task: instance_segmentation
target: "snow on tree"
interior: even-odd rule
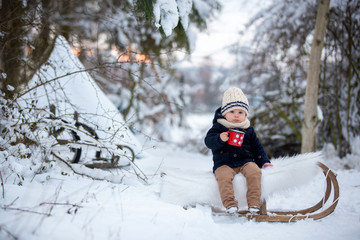
[[[162,27],[166,36],[170,36],[173,30],[178,24],[180,19],[181,24],[184,29],[187,30],[189,23],[189,16],[191,13],[193,7],[203,18],[208,18],[210,15],[214,7],[217,8],[219,7],[217,1],[211,0],[212,1],[194,0],[157,0],[153,7],[153,12],[155,20],[155,25],[158,27]]]
[[[154,9],[155,23],[157,27],[162,27],[164,31],[166,36],[169,36],[172,32],[173,29],[178,25],[179,19],[179,13],[176,1],[174,0],[166,1],[168,0],[157,0],[154,6]],[[184,27],[187,28],[187,26]]]

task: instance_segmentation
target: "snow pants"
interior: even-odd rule
[[[260,207],[261,193],[261,169],[253,162],[249,162],[244,165],[240,167],[234,168],[224,165],[220,167],[215,170],[215,176],[218,183],[221,198],[223,205],[227,208],[234,206],[238,206],[238,202],[235,198],[234,193],[233,183],[232,182],[236,174],[240,172],[246,178],[247,190],[246,196],[247,200],[248,206],[255,206]]]

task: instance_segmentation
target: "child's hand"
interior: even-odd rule
[[[224,132],[220,134],[220,137],[223,142],[227,142],[229,138],[228,133],[229,132]]]
[[[270,163],[266,163],[264,164],[263,164],[262,168],[271,167],[274,165]]]

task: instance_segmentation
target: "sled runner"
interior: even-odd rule
[[[55,137],[56,142],[53,146],[55,150],[57,158],[65,160],[70,163],[80,163],[90,168],[100,168],[104,169],[117,168],[121,168],[130,166],[130,162],[134,162],[135,156],[134,150],[130,147],[125,145],[116,145],[117,149],[122,150],[124,154],[120,155],[115,153],[99,143],[99,137],[94,128],[79,121],[79,115],[75,110],[74,115],[74,122],[72,123],[63,119],[55,117],[55,106],[50,104],[50,111],[52,114],[49,119],[54,120],[58,120],[59,125],[51,128],[49,134]],[[86,155],[82,152],[89,152],[81,161],[81,154]],[[119,158],[124,156],[125,161]],[[81,139],[83,135],[87,139]]]
[[[320,152],[302,154],[291,157],[286,157],[272,160],[274,167],[262,169],[262,202],[259,214],[252,214],[248,211],[239,211],[235,215],[239,217],[244,217],[250,220],[261,222],[293,222],[305,219],[312,219],[316,220],[326,217],[334,211],[337,205],[339,197],[339,186],[335,174],[326,165],[322,163],[324,159]],[[173,171],[164,172],[160,196],[165,201],[182,206],[186,209],[201,205],[210,206],[214,216],[221,215],[227,215],[221,201],[216,180],[212,172],[201,172],[188,170],[184,171],[177,169]],[[282,211],[268,210],[266,206],[266,201],[272,194],[280,191],[307,184],[315,178],[313,177],[320,174],[325,176],[326,188],[321,200],[313,206],[305,209],[297,210]],[[241,174],[237,174],[233,181],[235,198],[239,201],[239,206],[247,206],[246,199],[246,180]]]
[[[308,219],[312,219],[317,220],[325,217],[332,213],[335,209],[338,203],[339,197],[339,186],[337,181],[336,176],[327,166],[319,162],[318,165],[322,170],[326,178],[326,190],[324,196],[318,203],[313,206],[309,208],[304,209],[295,211],[275,211],[267,210],[266,205],[266,200],[263,200],[261,205],[259,214],[252,214],[248,211],[239,211],[236,215],[240,217],[247,217],[248,220],[253,220],[259,222],[294,222],[299,220]],[[226,214],[224,211],[218,208],[212,208],[214,215],[221,214]],[[330,201],[330,206],[325,209],[322,208]],[[333,190],[333,197],[332,202],[329,198]]]

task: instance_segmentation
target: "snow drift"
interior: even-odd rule
[[[168,171],[165,170],[160,193],[161,199],[167,202],[183,206],[200,204],[204,204],[222,208],[223,206],[221,201],[217,183],[213,172],[189,171],[174,170]],[[279,158],[270,160],[275,166],[262,169],[262,198],[265,199],[274,193],[309,183],[317,174],[321,173],[321,169],[317,166],[317,162],[323,162],[323,157],[321,152],[301,154],[296,156]],[[246,182],[243,175],[237,174],[233,180],[235,196],[239,203],[240,207],[247,205],[246,200]]]

